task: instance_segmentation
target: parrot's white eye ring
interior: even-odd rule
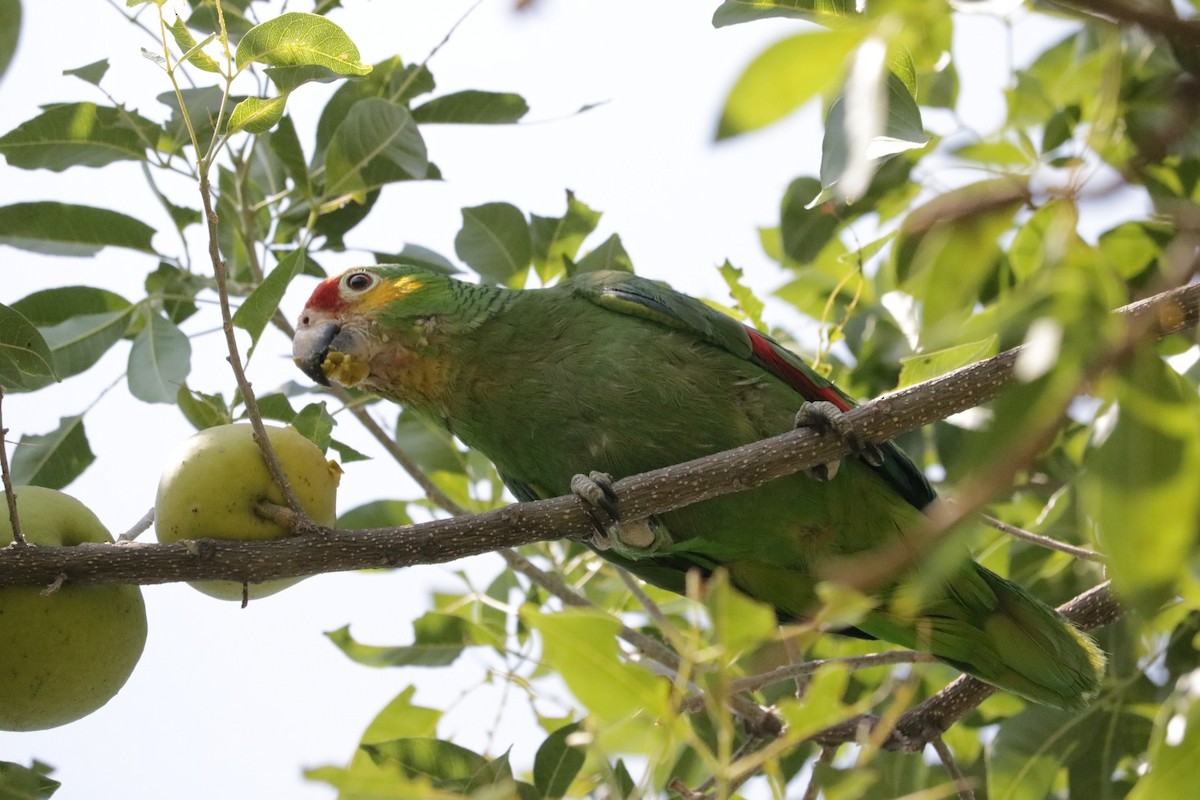
[[[367,291],[374,283],[374,277],[368,273],[364,272],[351,272],[344,279],[344,286],[350,290],[356,292]]]

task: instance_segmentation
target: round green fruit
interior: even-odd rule
[[[146,612],[140,588],[130,585],[73,585],[69,582],[45,596],[41,586],[0,586],[0,729],[12,731],[39,730],[63,725],[88,715],[108,702],[124,685],[142,654],[147,634]],[[112,537],[97,517],[81,502],[63,492],[36,486],[15,486],[22,532],[31,545],[71,546],[86,542],[111,543]],[[0,514],[0,549],[13,541],[12,526],[5,506]]]
[[[262,499],[282,505],[283,499],[266,468],[248,422],[206,428],[190,438],[171,456],[160,480],[155,507],[155,525],[159,542],[171,543],[186,539],[268,540],[289,537],[290,530],[256,515],[253,504]],[[341,470],[335,461],[327,461],[320,449],[291,426],[266,428],[267,436],[288,480],[309,517],[318,524],[332,527],[336,521],[335,501]],[[196,581],[190,585],[216,598],[241,601],[243,585],[234,581]],[[249,598],[265,597],[297,582],[300,578],[289,578],[248,585]]]

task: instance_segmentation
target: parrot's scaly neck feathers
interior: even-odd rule
[[[379,321],[403,354],[393,364],[395,371],[376,386],[397,401],[443,416],[456,391],[455,380],[463,364],[462,348],[472,340],[465,335],[508,307],[517,293],[507,288],[464,283],[438,273],[414,272],[406,268],[372,267],[382,280],[357,300],[358,312]]]

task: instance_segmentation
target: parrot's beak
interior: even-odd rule
[[[330,382],[323,369],[323,364],[330,351],[331,342],[341,331],[341,324],[332,320],[315,320],[306,311],[301,317],[293,341],[293,359],[295,364],[308,376],[321,385],[328,386]]]

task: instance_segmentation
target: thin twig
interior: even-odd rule
[[[763,673],[747,676],[730,682],[729,689],[733,694],[754,691],[773,684],[809,675],[828,665],[841,665],[853,670],[892,665],[918,663],[930,663],[936,661],[929,653],[906,650],[898,650],[881,653],[811,660],[782,666]],[[681,705],[681,710],[687,713],[698,712],[703,706],[703,697],[693,695],[685,699]]]
[[[823,747],[818,757],[814,763],[813,773],[806,788],[805,792],[801,800],[817,800],[820,793],[820,787],[817,776],[816,769],[817,765],[832,763],[837,754],[838,746],[831,746]]]
[[[544,572],[513,550],[505,549],[498,551],[512,569],[528,577],[539,586],[556,597],[566,605],[577,607],[592,607],[591,602],[569,587],[557,576]],[[618,632],[621,638],[636,648],[644,655],[676,675],[680,674],[683,664],[679,656],[665,645],[653,638],[622,624]],[[737,696],[731,699],[730,708],[745,721],[748,731],[774,737],[782,728],[782,723],[773,713],[743,696]]]
[[[675,627],[658,605],[648,595],[644,590],[640,582],[627,570],[618,566],[615,569],[619,577],[661,632],[670,639]]]
[[[1047,549],[1063,552],[1080,559],[1104,564],[1106,560],[1103,555],[1089,549],[1076,546],[1017,527],[986,514],[980,515],[984,522],[1002,532],[1015,538],[1021,539]]]
[[[118,541],[133,541],[152,526],[155,516],[155,510],[152,506],[130,529],[118,536]]]
[[[758,762],[752,766],[742,770],[726,780],[719,797],[732,797],[737,790],[760,771],[762,764]],[[760,749],[770,739],[751,735],[746,738],[738,747],[729,760],[730,765],[735,765],[741,760],[749,756]],[[710,776],[690,792],[696,797],[713,797],[709,792],[719,784],[716,776]]]
[[[225,263],[220,254],[218,244],[218,217],[213,207],[207,165],[202,165],[199,186],[207,227],[209,242],[209,253],[213,268],[219,297],[223,331],[228,351],[227,360],[233,372],[254,433],[253,437],[258,446],[266,467],[273,480],[280,490],[286,506],[302,517],[306,516],[299,500],[290,484],[274,451],[270,444],[251,385],[245,374],[233,329],[227,284],[227,272]]]
[[[2,415],[0,415],[0,478],[2,478],[3,488],[6,498],[13,539],[16,544],[23,546],[27,544],[20,525],[16,496],[11,479],[7,455],[7,435],[9,431],[3,424]],[[0,385],[0,404],[2,404],[4,393],[3,387]]]
[[[954,783],[959,800],[975,800],[975,794],[971,785],[959,767],[952,753],[943,738],[939,736],[934,738],[931,743],[945,769]]]

